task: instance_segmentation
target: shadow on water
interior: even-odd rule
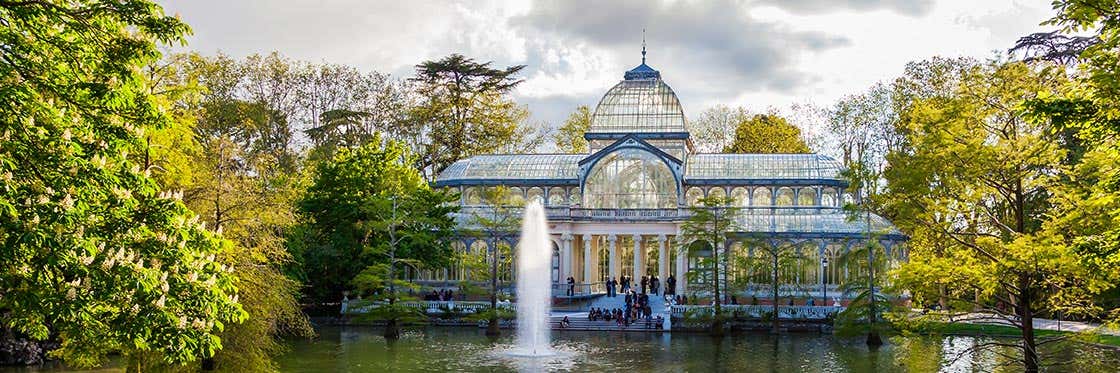
[[[818,372],[923,372],[936,371],[959,372],[1003,370],[997,366],[1004,361],[995,353],[969,355],[955,360],[951,358],[980,342],[974,337],[944,337],[894,336],[886,339],[884,346],[871,350],[861,338],[844,338],[810,333],[796,334],[741,333],[714,338],[704,334],[681,334],[564,331],[554,333],[551,345],[558,355],[541,358],[516,358],[507,354],[515,345],[514,336],[486,337],[483,329],[469,328],[435,327],[406,331],[397,342],[386,342],[374,327],[321,328],[321,338],[315,341],[292,342],[292,351],[279,359],[281,370],[286,372],[477,371],[617,371],[621,370],[717,372],[721,371]],[[1116,366],[1101,362],[1102,356],[1117,357],[1116,351],[1084,349],[1067,352],[1077,371],[1115,371]],[[1000,353],[1014,355],[1012,349]]]

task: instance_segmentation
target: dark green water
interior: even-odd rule
[[[388,343],[379,335],[381,330],[373,327],[322,328],[318,340],[293,342],[291,351],[280,359],[281,370],[287,372],[400,372],[462,371],[469,372],[540,371],[779,372],[929,372],[1016,371],[1015,365],[1001,367],[1018,353],[1015,349],[1006,348],[984,353],[966,353],[969,348],[991,340],[969,337],[891,337],[877,351],[867,348],[859,338],[852,339],[816,334],[792,334],[777,336],[766,334],[737,334],[717,340],[702,334],[668,334],[605,332],[561,332],[553,334],[554,347],[560,352],[556,357],[535,359],[510,357],[504,352],[512,349],[512,335],[491,339],[475,328],[432,327],[408,332],[399,341]],[[1070,363],[1052,370],[1084,372],[1116,372],[1119,355],[1116,351],[1082,347],[1052,351],[1056,360]]]

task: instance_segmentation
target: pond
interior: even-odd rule
[[[481,371],[615,371],[626,370],[670,372],[762,371],[781,372],[927,372],[1016,371],[1015,366],[1001,368],[1016,351],[1010,348],[980,353],[961,353],[990,339],[962,336],[926,337],[890,337],[879,349],[869,349],[860,338],[845,338],[815,333],[793,333],[776,336],[763,333],[734,334],[717,340],[703,334],[673,334],[622,332],[553,332],[553,345],[558,352],[555,357],[535,359],[512,358],[502,352],[512,348],[512,330],[494,340],[485,336],[482,330],[469,327],[432,327],[406,332],[399,341],[387,343],[377,327],[327,327],[319,329],[320,337],[313,341],[292,341],[291,351],[279,359],[281,370],[287,372]],[[1072,364],[1061,367],[1061,371],[1098,372],[1116,372],[1119,355],[1115,350],[1082,347],[1057,352],[1057,359]]]

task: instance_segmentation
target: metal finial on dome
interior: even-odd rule
[[[646,31],[643,27],[642,53],[642,64],[645,64],[646,60],[646,39],[645,35]]]

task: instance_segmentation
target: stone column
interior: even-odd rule
[[[663,284],[668,277],[669,269],[669,252],[667,248],[667,239],[666,235],[662,234],[658,236],[659,249],[658,254],[658,278]]]
[[[583,283],[588,284],[594,282],[593,271],[593,263],[591,247],[592,236],[587,233],[582,236],[584,248],[584,278]]]
[[[612,234],[608,236],[609,250],[609,272],[608,277],[614,277],[617,281],[621,274],[620,267],[620,257],[618,254],[616,246],[617,240],[617,236]]]
[[[676,278],[677,282],[676,291],[677,294],[684,295],[687,288],[687,278],[686,274],[687,258],[687,252],[683,249],[678,250],[676,274]]]
[[[563,233],[561,237],[560,267],[561,283],[566,283],[567,277],[573,277],[574,275],[572,264],[573,264],[572,255],[572,242],[573,236],[569,233]]]
[[[644,264],[645,264],[643,252],[641,248],[641,240],[642,236],[638,234],[632,235],[633,245],[633,277],[638,284],[640,290],[640,279],[645,273]]]

